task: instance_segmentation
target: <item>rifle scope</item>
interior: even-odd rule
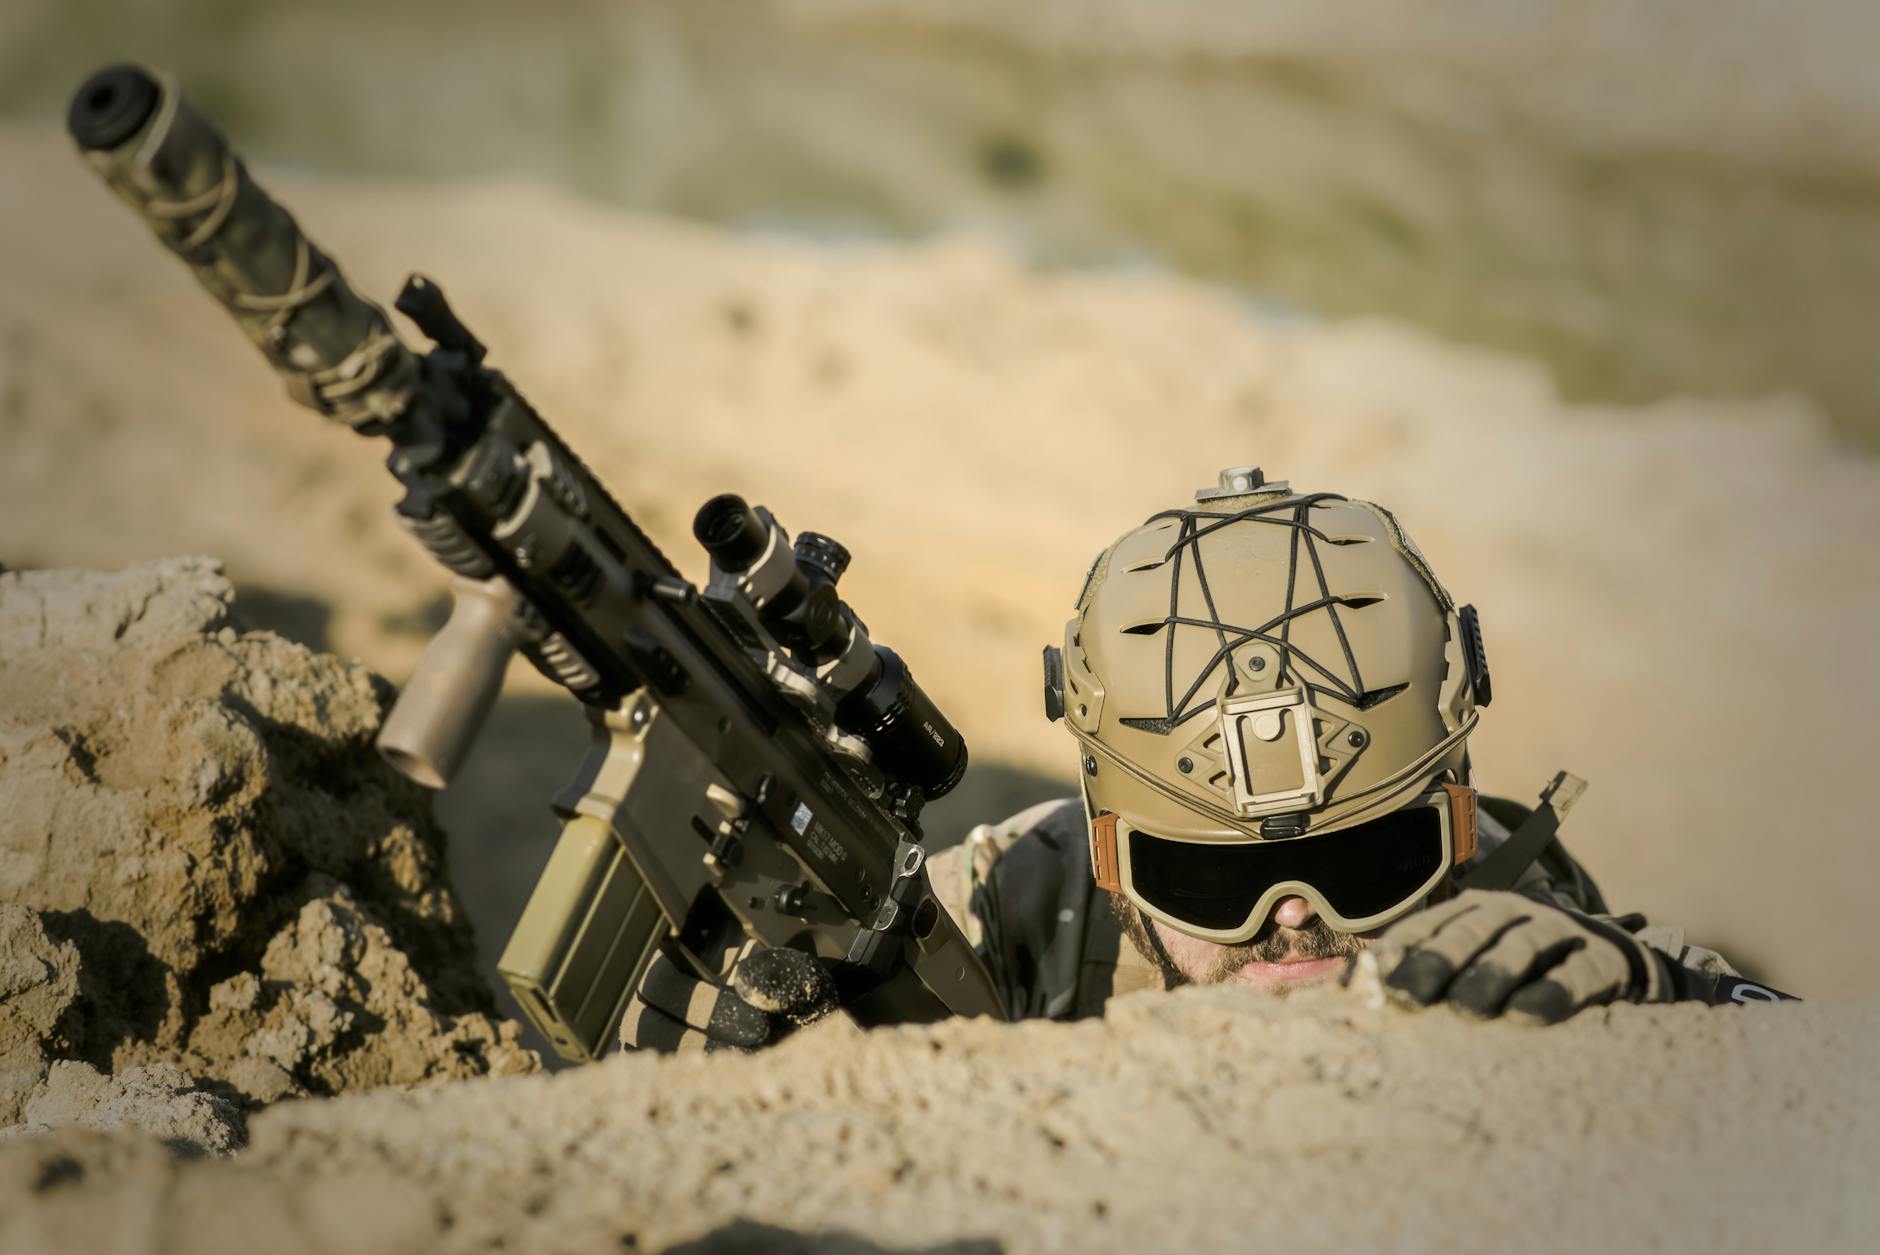
[[[801,660],[817,667],[830,662],[829,679],[845,670],[837,660],[852,643],[873,649],[866,668],[847,672],[852,678],[834,691],[836,724],[869,744],[876,765],[888,778],[917,787],[930,799],[955,788],[967,765],[967,752],[962,736],[913,678],[905,662],[889,647],[869,643],[865,628],[835,592],[835,585],[847,568],[850,554],[837,541],[818,533],[803,533],[792,552],[780,525],[733,493],[709,499],[694,518],[694,533],[718,569],[736,577],[778,564],[754,600],[759,619]]]

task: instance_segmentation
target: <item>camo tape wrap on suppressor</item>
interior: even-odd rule
[[[218,300],[282,375],[293,398],[357,429],[371,430],[405,414],[413,399],[420,361],[397,340],[382,310],[354,294],[337,268],[306,239],[290,215],[257,186],[216,129],[201,117],[172,85],[123,65],[95,74],[74,102],[70,123],[85,158],[167,247],[184,260],[204,289]]]
[[[462,760],[516,650],[583,704],[593,733],[588,756],[554,804],[564,831],[499,967],[524,1007],[564,1057],[589,1060],[606,1048],[638,974],[658,946],[706,980],[748,939],[846,962],[845,1011],[861,1024],[920,1022],[953,1014],[1006,1016],[986,968],[930,893],[917,821],[922,802],[952,787],[965,747],[927,779],[887,751],[916,729],[862,699],[833,708],[816,671],[763,640],[762,623],[734,623],[746,597],[738,577],[715,570],[714,603],[684,579],[601,483],[485,355],[430,281],[413,275],[397,303],[436,347],[421,357],[399,341],[383,311],[354,294],[339,270],[253,180],[220,134],[164,79],[129,64],[95,73],[76,93],[67,123],[85,159],[246,331],[299,402],[363,435],[389,440],[388,468],[406,489],[396,514],[453,578],[457,607],[382,729],[380,747],[406,775],[437,788]],[[863,685],[858,693],[913,691],[911,683]]]
[[[396,338],[382,309],[354,294],[339,269],[306,238],[288,212],[258,187],[222,137],[171,84],[130,65],[94,74],[73,102],[70,126],[88,162],[228,311],[284,379],[291,398],[367,435],[398,424],[436,427],[441,416],[424,412],[432,397],[417,386],[424,363]],[[574,1060],[591,1060],[605,1049],[638,974],[670,931],[666,919],[606,823],[586,815],[569,820],[499,965],[518,1002],[559,1053]],[[442,788],[465,754],[496,695],[516,641],[511,625],[515,594],[469,551],[456,555],[453,591],[457,607],[415,673],[380,736],[380,747],[404,772],[428,787]]]

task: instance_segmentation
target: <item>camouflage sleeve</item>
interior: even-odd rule
[[[1669,924],[1649,924],[1643,915],[1612,912],[1593,878],[1556,837],[1515,884],[1514,891],[1594,919],[1625,932],[1666,956],[1679,971],[1688,997],[1709,1002],[1744,1001],[1735,994],[1743,987],[1753,988],[1719,952],[1687,943],[1683,927]],[[1502,799],[1491,799],[1484,809],[1493,819],[1485,827],[1485,837],[1494,844],[1506,838],[1507,829],[1517,826],[1528,808]]]
[[[1057,933],[1067,918],[1081,922],[1093,890],[1086,859],[1068,857],[1081,850],[1082,811],[1075,801],[1064,799],[1038,804],[998,824],[976,826],[960,845],[929,857],[930,884],[982,958],[1014,1017],[1061,1016],[1076,993],[1080,929],[1070,928],[1062,941]]]
[[[1731,1005],[1800,1000],[1794,995],[1783,992],[1744,976],[1718,951],[1685,943],[1683,927],[1673,925],[1646,925],[1642,915],[1603,918],[1617,927],[1625,928],[1638,940],[1665,955],[1673,966],[1680,999],[1718,1005]]]
[[[1720,977],[1740,977],[1740,973],[1717,951],[1686,944],[1683,927],[1676,925],[1658,924],[1638,928],[1631,933],[1637,939],[1665,954],[1693,976],[1704,978],[1705,985],[1714,987]],[[1641,919],[1634,915],[1613,920],[1616,926],[1622,926],[1627,919]]]
[[[1037,819],[1054,804],[1031,808],[999,824],[977,824],[960,843],[930,856],[926,863],[933,893],[976,949],[984,949],[986,928],[981,912],[987,905],[983,891],[990,882],[993,868],[1016,841],[1037,825]]]

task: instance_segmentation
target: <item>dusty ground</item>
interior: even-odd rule
[[[0,1245],[11,1251],[248,1251],[261,1225],[279,1251],[526,1250],[838,1251],[1449,1250],[1869,1251],[1879,1239],[1880,1094],[1870,1062],[1880,1042],[1875,1006],[1615,1009],[1545,1031],[1374,1008],[1339,990],[1274,1004],[1247,990],[1217,989],[1129,997],[1102,1022],[993,1029],[967,1023],[857,1035],[835,1022],[754,1058],[620,1058],[576,1073],[287,1104],[253,1118],[250,1147],[231,1163],[176,1164],[152,1149],[70,1133],[0,1149]]]
[[[1481,606],[1498,696],[1474,742],[1488,787],[1523,797],[1564,767],[1593,782],[1566,834],[1619,906],[1682,924],[1786,989],[1827,999],[1880,993],[1863,920],[1879,880],[1871,838],[1880,778],[1867,768],[1880,682],[1871,647],[1880,623],[1880,466],[1839,450],[1820,414],[1799,399],[1593,407],[1563,403],[1533,362],[1456,348],[1391,323],[1275,320],[1220,289],[1152,274],[1037,274],[986,245],[819,248],[632,217],[529,187],[356,184],[270,173],[270,182],[367,290],[388,297],[409,267],[436,275],[496,356],[683,565],[699,574],[688,519],[707,495],[730,488],[773,507],[789,528],[828,530],[854,549],[849,597],[964,729],[977,764],[941,836],[1061,786],[1066,742],[1039,714],[1038,648],[1057,637],[1088,558],[1115,534],[1212,480],[1219,465],[1255,461],[1298,485],[1373,497],[1397,508],[1456,595]],[[103,566],[188,551],[223,555],[253,614],[397,678],[407,673],[437,612],[444,582],[386,515],[394,492],[373,448],[299,411],[213,306],[47,131],[1,130],[0,267],[0,562]],[[565,779],[581,741],[577,718],[524,674],[491,742],[443,804],[486,947],[500,946],[553,827],[541,804]]]
[[[241,1144],[240,1113],[282,1098],[536,1068],[514,1023],[498,1019],[462,911],[443,876],[443,840],[424,794],[379,762],[371,746],[390,688],[364,670],[265,633],[239,631],[230,613],[231,586],[206,559],[143,565],[120,573],[0,572],[0,1101],[0,1124],[131,1123],[200,1150]]]

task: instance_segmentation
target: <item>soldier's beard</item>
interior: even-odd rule
[[[1364,949],[1368,939],[1363,935],[1338,932],[1316,918],[1303,928],[1291,929],[1272,924],[1246,943],[1213,945],[1205,967],[1193,973],[1180,967],[1155,935],[1143,913],[1122,894],[1110,894],[1111,906],[1135,950],[1160,970],[1169,989],[1188,984],[1211,984],[1224,982],[1252,962],[1269,963],[1354,956]],[[1275,986],[1281,992],[1287,986]]]

